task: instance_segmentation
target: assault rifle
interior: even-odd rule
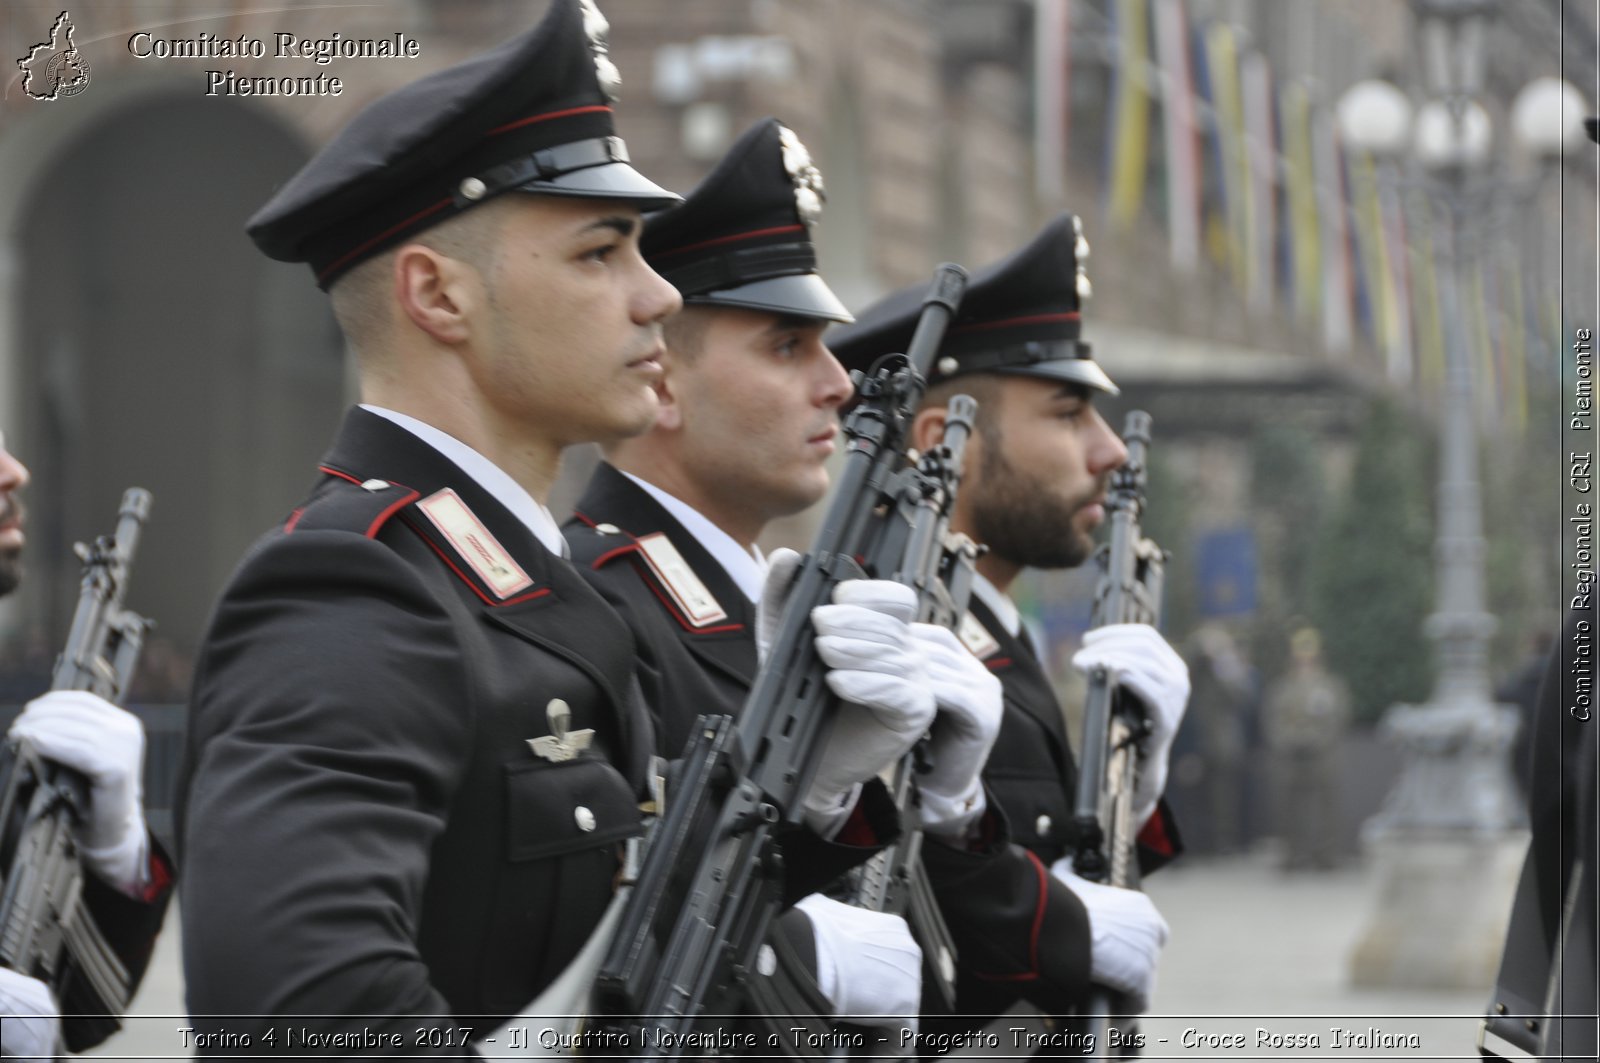
[[[128,972],[99,931],[83,899],[83,873],[71,828],[87,814],[88,782],[79,774],[45,759],[25,740],[7,742],[0,762],[0,964],[49,984],[63,1014],[82,1015],[83,1036],[99,1039],[119,1030],[130,992]],[[151,501],[149,491],[130,487],[123,496],[115,533],[74,547],[84,566],[79,600],[67,642],[52,676],[51,690],[86,690],[119,704],[136,667],[149,621],[121,605],[134,553]]]
[[[844,467],[811,551],[799,565],[765,662],[737,721],[727,715],[702,716],[671,784],[664,813],[651,831],[643,861],[596,979],[592,997],[599,1027],[626,1037],[632,1055],[641,1059],[670,1058],[691,1050],[697,1018],[732,1012],[747,990],[761,945],[780,905],[784,870],[776,840],[780,831],[800,828],[803,798],[814,776],[836,714],[837,700],[825,683],[827,669],[815,652],[811,610],[830,601],[838,583],[868,575],[862,561],[890,557],[898,568],[905,554],[888,550],[885,515],[895,512],[910,427],[935,352],[965,290],[965,272],[956,265],[943,265],[937,273],[906,355],[885,356],[858,382],[859,401],[843,426],[848,442]]]
[[[1132,805],[1140,742],[1150,729],[1141,701],[1121,691],[1104,666],[1093,669],[1088,677],[1074,819],[1076,834],[1074,872],[1091,881],[1137,889],[1140,881],[1136,838],[1140,825],[1134,822]],[[1119,623],[1157,624],[1160,614],[1166,553],[1141,533],[1151,420],[1143,410],[1128,413],[1122,435],[1128,451],[1127,462],[1113,474],[1106,504],[1110,526],[1109,541],[1095,553],[1102,570],[1094,596],[1090,628]],[[1083,1011],[1094,1046],[1092,1059],[1105,1059],[1109,1017],[1118,1012],[1111,992],[1093,991]]]
[[[955,395],[949,403],[942,442],[901,473],[894,495],[896,512],[880,523],[881,537],[874,552],[888,563],[874,564],[869,553],[868,570],[915,588],[918,596],[917,620],[955,629],[967,610],[979,547],[966,535],[951,535],[949,528],[966,444],[974,424],[978,403],[968,395]],[[924,982],[936,988],[947,1011],[955,1012],[955,946],[920,862],[922,835],[916,824],[914,778],[926,755],[920,746],[897,765],[889,786],[902,820],[902,837],[852,872],[848,901],[859,907],[904,916],[924,955]]]

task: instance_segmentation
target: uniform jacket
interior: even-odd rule
[[[968,645],[1003,683],[1005,712],[1000,733],[985,769],[985,781],[1003,806],[1016,842],[1035,852],[1046,865],[1070,854],[1076,837],[1072,827],[1078,775],[1064,717],[1050,682],[1035,653],[1021,637],[1011,635],[986,604],[974,596],[969,608],[970,624],[963,630]],[[1165,864],[1181,850],[1172,815],[1163,803],[1139,835],[1141,869],[1147,873]]]
[[[399,1033],[412,1050],[418,1029],[475,1025],[476,1036],[523,1008],[580,949],[612,895],[621,843],[642,829],[638,803],[653,742],[650,722],[631,686],[633,641],[626,626],[568,565],[545,549],[519,520],[448,459],[404,429],[364,410],[350,410],[307,501],[251,548],[221,595],[198,661],[177,814],[182,842],[184,953],[189,1005],[197,1030],[262,1033],[285,1024],[201,1015],[307,1016],[295,1028]],[[569,710],[568,732],[593,731],[587,747],[569,737],[566,760],[537,755],[528,740],[554,735],[552,708]],[[446,504],[444,527],[422,511],[429,499]]]
[[[753,682],[757,666],[753,607],[718,562],[655,500],[611,466],[600,464],[565,528],[576,564],[634,629],[640,660],[640,676],[650,704],[657,708],[659,730],[670,744],[686,731],[698,712],[738,713]],[[1080,902],[1024,851],[1008,844],[1004,816],[989,816],[984,841],[968,852],[932,842],[923,846],[924,862],[962,958],[957,997],[961,1010],[1000,1010],[1021,996],[1042,1006],[1068,1008],[1088,984],[1088,919]],[[696,605],[661,578],[645,558],[637,540],[664,533],[726,616],[697,626],[688,617]]]

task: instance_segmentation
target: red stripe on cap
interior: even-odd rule
[[[801,224],[775,227],[739,233],[713,239],[658,253],[657,257],[680,254],[715,246],[764,236],[805,231],[805,226]]]
[[[392,235],[439,211],[453,202],[453,197],[447,197],[414,214],[364,242],[331,263],[318,273],[317,280],[319,284],[327,277],[352,259],[357,257]]]
[[[1077,322],[1081,317],[1080,312],[1069,312],[1067,313],[1033,315],[1000,320],[962,325],[951,330],[955,333],[961,333],[994,329],[1013,326],[1044,323]]]
[[[609,113],[613,111],[613,107],[606,105],[588,105],[581,107],[573,108],[526,117],[489,130],[487,135],[498,135],[519,128],[549,120],[589,113]]]

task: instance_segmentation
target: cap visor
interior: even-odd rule
[[[821,278],[813,272],[765,279],[733,288],[700,294],[687,298],[685,302],[696,305],[721,305],[758,310],[845,323],[850,323],[855,319]]]
[[[1048,360],[1028,365],[1001,368],[993,371],[1000,374],[1031,376],[1080,384],[1114,395],[1119,394],[1120,390],[1097,363],[1085,358]]]
[[[516,187],[521,191],[582,198],[623,200],[634,204],[642,211],[658,210],[681,203],[683,198],[651,182],[630,165],[623,162],[613,162],[569,172],[555,177],[531,181]]]

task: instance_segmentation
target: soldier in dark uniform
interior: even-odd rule
[[[40,754],[80,773],[89,781],[88,815],[74,830],[84,871],[84,898],[96,925],[123,964],[135,989],[142,979],[171,894],[172,863],[146,827],[141,796],[144,729],[135,716],[87,691],[53,691],[31,700],[13,724],[7,737],[28,740]],[[92,1047],[107,1035],[104,1023],[82,1023],[71,1014],[62,1016],[47,984],[0,966],[0,1040],[8,1057],[52,1059],[62,1043],[74,1053]],[[22,578],[24,509],[17,495],[29,482],[28,469],[7,450],[0,436],[0,596],[11,594]]]
[[[219,601],[197,666],[178,816],[184,859],[184,964],[199,1051],[305,1051],[305,1033],[325,1048],[437,1053],[459,1051],[526,1007],[581,951],[612,901],[622,842],[638,833],[654,739],[633,675],[634,644],[627,627],[562,557],[561,534],[541,501],[557,474],[562,447],[643,432],[655,419],[662,323],[681,301],[638,254],[639,211],[677,200],[633,170],[613,129],[600,15],[587,0],[557,0],[533,32],[383,97],[358,115],[250,221],[249,234],[269,257],[310,263],[358,357],[363,405],[349,412],[310,496],[248,552]],[[836,667],[828,681],[869,690],[839,711],[856,748],[829,752],[810,797],[841,822],[838,843],[789,839],[794,897],[867,854],[896,827],[852,792],[904,752],[933,718],[932,693],[905,666],[906,625],[857,604],[838,604],[816,626],[846,658],[879,651],[889,664]]]
[[[851,394],[850,380],[820,338],[828,324],[850,315],[817,273],[809,227],[820,207],[821,178],[794,134],[769,118],[746,133],[681,206],[650,217],[642,244],[647,260],[680,289],[687,307],[667,325],[666,375],[659,385],[663,413],[651,433],[610,446],[565,528],[578,566],[628,621],[639,645],[640,671],[668,745],[686,736],[697,711],[738,712],[750,688],[758,660],[755,634],[766,564],[755,542],[770,521],[801,511],[824,496],[840,409]],[[930,876],[959,950],[958,1010],[994,1014],[1019,996],[1060,1012],[1081,1001],[1090,968],[1086,905],[1021,851],[1007,846],[1004,817],[987,812],[973,756],[934,755],[952,777],[921,777],[921,825],[937,841],[923,848]],[[946,630],[925,631],[929,667],[953,688],[976,692],[985,686],[975,660]]]
[[[934,364],[928,392],[913,432],[916,445],[925,447],[941,438],[947,401],[963,392],[978,400],[977,429],[969,443],[952,527],[986,546],[962,640],[1003,682],[1006,710],[1000,735],[985,770],[985,780],[1004,808],[1017,840],[1089,904],[1095,980],[1147,1002],[1167,928],[1146,897],[1085,881],[1071,873],[1071,821],[1077,783],[1071,743],[1045,668],[1006,591],[1025,567],[1072,568],[1089,558],[1110,474],[1126,460],[1126,449],[1093,407],[1093,395],[1117,390],[1081,338],[1080,309],[1089,289],[1083,266],[1088,250],[1077,218],[1063,214],[1026,247],[974,275]],[[1102,663],[1148,705],[1152,724],[1135,796],[1135,814],[1144,824],[1142,862],[1150,869],[1175,853],[1176,836],[1158,802],[1165,781],[1167,753],[1188,696],[1187,671],[1180,657],[1147,625],[1113,625],[1089,633],[1073,664],[1084,671]],[[858,369],[907,346],[923,292],[920,286],[891,295],[862,313],[857,322],[829,334],[829,344],[845,366]]]

